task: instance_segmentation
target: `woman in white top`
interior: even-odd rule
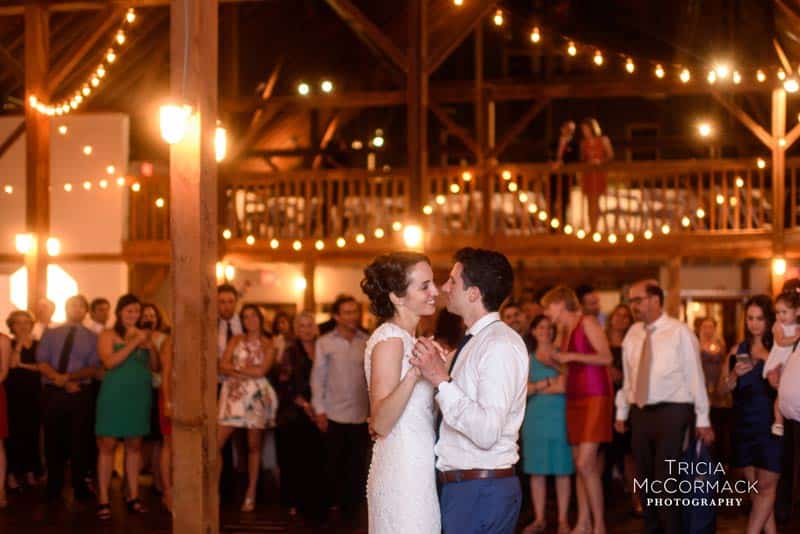
[[[380,256],[365,269],[361,287],[370,300],[371,311],[383,321],[367,342],[364,363],[370,396],[371,428],[376,437],[367,485],[369,532],[375,534],[437,533],[441,531],[441,521],[435,482],[434,447],[435,443],[433,389],[429,383],[421,380],[419,371],[409,363],[415,341],[415,333],[421,316],[434,314],[437,292],[429,260],[424,255],[410,252],[397,252]]]

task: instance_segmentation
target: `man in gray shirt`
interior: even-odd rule
[[[366,461],[369,438],[367,419],[369,410],[369,401],[363,363],[367,336],[359,330],[360,312],[358,304],[352,296],[343,295],[337,298],[332,307],[332,314],[336,323],[334,330],[320,337],[316,343],[314,363],[311,375],[312,405],[315,412],[317,425],[324,436],[330,505],[341,506],[342,514],[347,519],[353,519],[365,494]]]

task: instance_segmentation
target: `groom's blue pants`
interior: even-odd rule
[[[441,489],[440,504],[442,519],[443,534],[514,534],[521,506],[521,490],[518,476],[504,478],[477,480],[444,484]]]

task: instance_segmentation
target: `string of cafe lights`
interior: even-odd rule
[[[107,75],[112,66],[116,64],[121,48],[128,39],[126,32],[134,23],[137,19],[137,14],[134,8],[129,8],[123,17],[120,25],[114,35],[112,42],[105,52],[101,61],[97,68],[90,73],[78,89],[69,93],[71,96],[50,104],[43,102],[41,97],[34,94],[30,95],[28,101],[31,107],[41,114],[49,116],[59,116],[71,113],[87,102],[90,96],[100,85]]]
[[[558,49],[563,49],[568,57],[588,56],[595,67],[599,68],[609,65],[608,57],[617,57],[628,76],[637,73],[642,65],[648,65],[648,69],[657,80],[665,80],[674,74],[680,82],[687,84],[697,79],[697,72],[703,72],[702,76],[709,85],[731,83],[737,85],[745,81],[745,75],[759,83],[765,83],[769,78],[769,74],[774,73],[775,78],[782,83],[785,90],[791,94],[800,90],[800,82],[793,72],[787,73],[782,67],[770,67],[750,68],[746,71],[738,69],[724,61],[716,62],[704,69],[682,64],[648,59],[638,59],[632,54],[615,51],[603,51],[603,47],[583,42],[557,32],[546,34],[541,26],[533,25],[528,33],[529,41],[534,45],[540,45],[544,43],[549,34],[550,41],[555,41]],[[499,7],[490,15],[494,26],[501,27],[505,25],[510,15],[508,9]],[[452,0],[456,7],[464,6],[464,0]]]
[[[372,233],[372,237],[376,240],[382,240],[391,232],[398,234],[402,232],[402,237],[408,247],[415,248],[421,244],[423,237],[422,229],[416,225],[404,225],[400,220],[396,220],[390,225],[388,230],[381,226],[375,228]],[[334,239],[316,239],[313,244],[314,249],[320,252],[328,248],[344,249],[350,241],[342,235]],[[293,251],[300,252],[304,247],[304,241],[297,239],[282,241],[277,238],[271,238],[267,243],[272,250],[277,250],[289,243]],[[365,232],[359,232],[352,237],[352,241],[359,245],[363,245],[369,240]],[[252,233],[245,236],[245,243],[249,246],[254,246],[258,241]],[[222,238],[227,241],[233,238],[233,231],[226,227],[221,233]]]

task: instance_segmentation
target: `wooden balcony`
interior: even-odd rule
[[[549,164],[500,165],[483,171],[472,167],[429,168],[419,213],[409,213],[410,193],[407,174],[401,169],[378,173],[355,169],[231,175],[220,180],[219,226],[228,238],[220,240],[223,255],[256,258],[260,261],[300,261],[310,256],[332,261],[372,255],[383,250],[403,247],[401,224],[416,221],[424,230],[426,251],[433,256],[449,256],[459,247],[469,245],[497,247],[514,257],[590,258],[596,256],[656,260],[679,257],[771,258],[778,238],[790,257],[800,242],[800,214],[798,210],[800,159],[787,160],[783,221],[776,225],[771,173],[766,163],[749,160],[693,160],[616,163],[601,167],[570,165],[555,169]],[[157,197],[169,203],[167,179],[145,179],[140,192],[131,194],[129,236],[124,249],[131,262],[161,263],[169,258],[168,209],[155,206]],[[587,199],[580,186],[587,173],[605,173],[608,189],[599,199],[599,220],[590,225]]]

